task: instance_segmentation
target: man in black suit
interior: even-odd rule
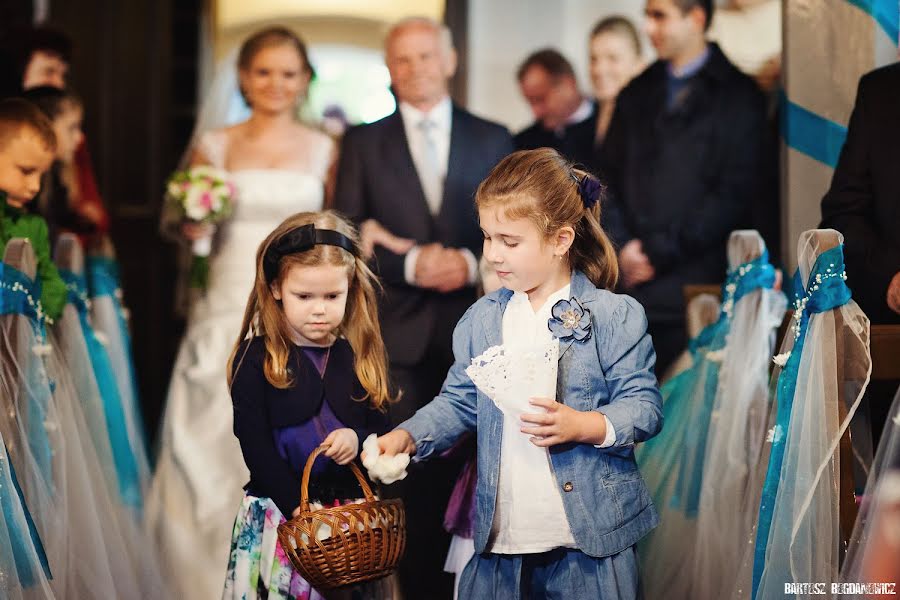
[[[657,355],[657,374],[661,375],[687,345],[683,293],[684,284],[706,284],[722,282],[726,271],[726,244],[731,231],[749,225],[754,203],[759,201],[761,158],[766,134],[764,100],[754,81],[736,69],[715,44],[705,41],[705,32],[712,14],[713,0],[647,0],[645,28],[660,58],[621,91],[604,143],[600,148],[598,166],[610,189],[603,224],[618,247],[622,287],[644,305]]]
[[[822,200],[822,227],[834,228],[845,235],[845,260],[849,286],[854,298],[874,324],[900,324],[900,211],[900,111],[897,104],[900,99],[900,62],[867,73],[860,79],[855,106],[850,119],[847,136],[829,190]]]
[[[397,425],[438,394],[453,359],[451,345],[454,326],[474,300],[482,238],[474,206],[474,193],[491,168],[514,148],[507,129],[477,117],[450,102],[448,81],[455,71],[456,59],[448,29],[428,19],[412,18],[394,25],[385,41],[386,60],[399,110],[380,121],[350,129],[343,140],[335,193],[335,207],[357,223],[374,218],[394,235],[415,240],[417,246],[401,256],[381,247],[375,248],[375,266],[385,290],[380,312],[382,329],[389,357],[392,377],[404,393],[399,403],[391,407],[391,421]],[[441,570],[450,538],[442,530],[442,516],[458,469],[434,463],[422,472],[413,472],[400,491],[407,501],[408,547],[400,575],[408,598],[444,598],[451,592],[452,580]]]
[[[571,161],[584,165],[588,164],[592,158],[597,125],[597,105],[583,96],[579,90],[575,73],[571,64],[560,52],[549,47],[533,53],[520,65],[517,74],[520,91],[530,107],[536,122],[514,136],[516,149],[523,150],[545,147],[554,148]]]
[[[844,253],[848,284],[856,301],[874,324],[900,324],[900,178],[900,112],[897,107],[900,96],[900,62],[867,73],[860,80],[854,109],[851,115],[846,139],[833,175],[831,186],[821,202],[822,218],[821,226],[836,229],[845,235]],[[872,429],[873,439],[877,445],[886,420],[898,382],[871,381],[867,393],[866,405]]]

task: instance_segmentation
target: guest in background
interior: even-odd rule
[[[324,109],[322,119],[322,127],[332,138],[339,139],[344,133],[349,126],[349,122],[346,113],[339,104],[331,104]]]
[[[602,144],[614,111],[616,98],[624,86],[644,68],[642,56],[642,45],[638,32],[630,20],[621,16],[612,16],[599,21],[592,29],[589,40],[590,73],[594,95],[596,99],[594,141],[595,151]]]
[[[596,129],[596,106],[580,92],[572,64],[559,52],[551,48],[546,48],[529,55],[518,69],[517,78],[522,95],[529,105],[536,121],[529,127],[515,135],[514,140],[517,149],[522,150],[544,147],[554,148],[574,163],[589,164],[592,155]]]
[[[618,248],[623,287],[645,306],[657,355],[657,368],[661,374],[686,346],[683,285],[720,282],[725,269],[726,245],[730,231],[747,226],[754,202],[758,202],[758,175],[765,128],[764,100],[754,81],[736,69],[715,44],[705,42],[704,34],[713,10],[711,0],[646,0],[646,30],[660,58],[622,90],[597,163],[610,188],[605,224]]]
[[[25,91],[22,96],[37,106],[51,121],[57,141],[55,162],[45,176],[41,191],[35,203],[35,208],[47,221],[52,239],[56,238],[61,231],[69,231],[85,237],[96,233],[96,224],[76,210],[79,191],[75,178],[75,166],[74,159],[77,149],[84,139],[81,127],[83,112],[82,102],[73,92],[49,86],[39,86]]]
[[[755,79],[762,90],[769,93],[778,87],[781,71],[782,31],[782,0],[727,0],[715,13],[707,35],[708,39],[719,44],[723,52],[738,69]]]
[[[60,88],[65,87],[72,55],[72,42],[65,34],[57,30],[48,28],[16,27],[7,32],[0,42],[0,54],[3,60],[2,87],[0,91],[5,96],[16,96],[24,89],[43,85],[50,85]]]
[[[900,95],[900,63],[894,63],[863,76],[859,83],[855,106],[849,122],[847,135],[829,190],[822,200],[822,227],[834,228],[844,233],[848,283],[856,300],[873,323],[900,324],[900,245],[896,236],[900,228],[900,175],[897,170],[900,160],[900,122],[897,118],[896,100]]]
[[[37,87],[48,86],[64,90],[69,72],[72,53],[72,42],[64,32],[48,28],[29,28],[15,30],[5,37],[2,44],[4,56],[9,68],[7,82],[3,86],[7,94],[20,95],[22,91]],[[75,152],[72,163],[71,178],[73,185],[70,200],[74,210],[94,225],[94,237],[81,236],[83,241],[91,243],[108,232],[110,223],[108,213],[100,196],[86,142],[82,139]]]
[[[897,168],[900,163],[900,121],[897,117],[897,99],[900,95],[900,62],[867,73],[860,80],[854,108],[850,118],[846,139],[833,175],[831,186],[821,202],[822,218],[821,227],[834,228],[844,234],[847,283],[856,301],[874,324],[900,324],[900,245],[897,234],[900,229],[900,175]],[[886,421],[897,382],[872,381],[867,394],[873,437],[876,444]]]
[[[782,31],[782,0],[720,0],[706,38],[719,44],[726,57],[741,71],[753,78],[766,96],[768,127],[760,174],[762,190],[759,201],[753,205],[752,226],[762,234],[768,247],[773,264],[778,265],[781,254],[780,118]]]
[[[391,377],[404,393],[399,402],[390,407],[392,424],[399,424],[438,394],[452,360],[451,339],[455,324],[474,301],[482,239],[473,205],[474,191],[496,163],[513,150],[509,133],[501,126],[479,118],[452,103],[447,87],[457,65],[449,29],[427,18],[411,18],[393,25],[385,40],[385,55],[399,110],[379,121],[348,129],[343,139],[333,206],[358,224],[373,218],[393,235],[416,241],[414,247],[400,254],[376,244],[374,248],[376,269],[385,289],[380,308],[382,330],[389,358]],[[408,549],[399,571],[406,598],[451,598],[453,578],[441,572],[450,537],[442,528],[442,514],[460,466],[446,462],[445,467],[412,473],[395,492],[407,499]]]

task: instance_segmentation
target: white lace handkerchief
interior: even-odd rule
[[[492,400],[501,411],[509,417],[518,418],[523,414],[538,412],[536,408],[529,404],[529,398],[536,397],[556,398],[556,392],[559,346],[558,340],[554,339],[549,342],[526,349],[511,348],[504,345],[490,347],[482,354],[472,359],[472,363],[465,371],[475,385]]]

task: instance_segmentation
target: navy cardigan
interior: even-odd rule
[[[349,343],[340,338],[333,344],[325,374],[321,376],[312,361],[296,346],[291,346],[288,367],[294,378],[294,386],[279,390],[266,380],[263,370],[265,346],[262,336],[243,343],[237,354],[232,368],[234,373],[231,391],[234,413],[234,432],[240,443],[245,461],[250,472],[250,481],[244,488],[253,495],[271,498],[287,519],[299,504],[302,466],[292,466],[278,451],[274,437],[277,430],[306,422],[319,412],[323,401],[327,401],[335,416],[347,427],[356,431],[361,444],[370,433],[384,434],[390,427],[386,414],[372,408],[368,401],[359,401],[366,395],[353,370],[354,355]],[[319,477],[310,482],[310,497],[329,501],[333,497],[359,497],[361,493],[349,468],[334,466],[325,478]],[[330,460],[323,457],[318,461]]]

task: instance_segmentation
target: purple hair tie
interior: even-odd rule
[[[599,200],[604,185],[597,179],[587,174],[585,174],[580,181],[575,178],[578,183],[579,192],[583,202],[584,207],[589,210],[595,206]]]

